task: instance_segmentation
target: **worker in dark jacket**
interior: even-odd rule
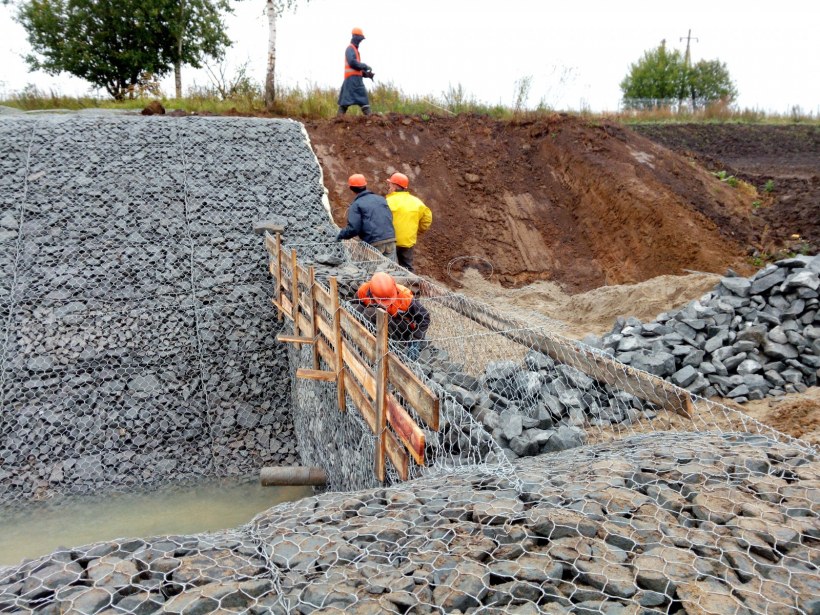
[[[356,309],[369,318],[374,318],[374,309],[380,307],[389,314],[388,333],[390,339],[405,344],[404,348],[409,358],[417,359],[431,322],[429,312],[414,296],[411,290],[404,286],[396,283],[393,277],[384,272],[376,272],[369,281],[359,287],[356,297]]]
[[[350,190],[354,192],[356,196],[348,208],[348,225],[337,234],[337,241],[358,237],[364,242],[369,244],[386,257],[395,262],[396,258],[396,245],[392,214],[385,198],[368,190],[366,179],[362,174],[355,174],[350,176],[348,183]]]
[[[363,77],[373,78],[372,68],[361,61],[358,46],[365,38],[360,28],[353,28],[351,42],[345,53],[345,65],[344,80],[338,99],[338,115],[344,115],[350,106],[359,105],[364,115],[370,115],[371,112],[367,92],[364,85]]]

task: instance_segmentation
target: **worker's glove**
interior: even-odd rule
[[[363,71],[363,77],[366,78],[373,79],[375,74],[372,70],[368,69],[367,69]]]

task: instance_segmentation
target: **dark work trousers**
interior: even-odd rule
[[[397,245],[396,250],[398,260],[398,264],[406,269],[411,272],[414,272],[413,263],[413,255],[414,247],[398,247]]]

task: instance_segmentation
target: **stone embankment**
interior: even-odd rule
[[[0,406],[0,504],[64,493],[87,493],[220,475],[253,474],[264,464],[293,464],[298,459],[290,414],[290,378],[287,348],[272,342],[281,326],[271,315],[269,273],[260,237],[251,231],[256,221],[277,216],[287,225],[285,239],[294,242],[329,241],[333,231],[324,206],[321,173],[301,125],[293,121],[238,118],[89,117],[73,115],[0,118]]]
[[[820,577],[818,573],[820,530],[820,462],[811,451],[756,435],[687,433],[634,436],[619,442],[519,460],[506,470],[484,468],[421,479],[393,487],[348,493],[328,493],[270,509],[242,528],[219,535],[179,536],[114,542],[69,549],[0,572],[0,613],[35,609],[41,613],[203,613],[237,611],[252,613],[675,613],[816,613],[820,607]]]
[[[817,384],[820,372],[820,257],[798,256],[769,265],[750,278],[725,276],[715,290],[678,311],[661,315],[652,323],[642,323],[634,319],[620,319],[612,331],[599,340],[588,340],[604,349],[622,362],[664,378],[703,397],[722,396],[741,402],[803,391]]]

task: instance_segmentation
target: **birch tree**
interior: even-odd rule
[[[276,98],[275,70],[276,58],[276,44],[277,22],[278,17],[282,14],[285,9],[289,9],[295,6],[299,0],[266,0],[266,11],[268,22],[268,32],[269,36],[268,41],[267,63],[264,94],[265,107],[271,110]],[[303,0],[307,2],[310,0]]]

